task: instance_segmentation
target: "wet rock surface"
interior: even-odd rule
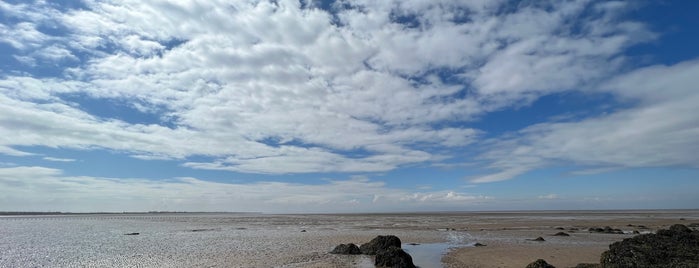
[[[341,244],[335,247],[330,253],[335,254],[353,255],[357,255],[361,254],[361,252],[358,246],[352,243],[347,243],[349,244]]]
[[[611,226],[607,226],[603,228],[597,227],[593,227],[588,229],[589,232],[603,233],[610,234],[624,234],[623,230],[615,228],[609,227]]]
[[[376,255],[380,250],[384,250],[390,248],[391,246],[401,248],[401,240],[397,237],[392,235],[388,235],[384,236],[383,235],[379,235],[367,243],[365,243],[360,246],[360,250],[362,254],[371,255]]]
[[[699,267],[699,231],[693,231],[684,225],[676,224],[665,230],[660,230],[655,234],[643,234],[614,243],[609,246],[610,249],[601,255],[601,261],[602,267]]]
[[[375,266],[378,267],[405,268],[414,268],[416,267],[413,263],[411,256],[400,248],[395,246],[391,246],[386,249],[382,249],[377,252],[375,259]]]
[[[555,268],[555,266],[551,265],[544,260],[543,259],[539,259],[527,265],[526,268]]]

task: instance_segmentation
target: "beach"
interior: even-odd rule
[[[376,236],[389,234],[398,236],[419,267],[522,267],[541,257],[557,267],[572,267],[579,263],[596,263],[609,244],[633,236],[633,232],[652,232],[676,223],[689,224],[699,222],[699,210],[658,210],[654,211],[549,211],[527,212],[466,212],[379,214],[303,214],[283,215],[220,213],[132,214],[104,214],[0,216],[0,267],[66,267],[70,266],[125,267],[143,266],[152,267],[372,267],[371,257],[328,254],[334,246],[343,243],[363,244]],[[589,228],[606,226],[623,231],[619,234],[590,232]],[[553,236],[559,232],[565,232],[570,236]],[[530,241],[540,236],[546,241]],[[475,242],[486,245],[476,247]]]

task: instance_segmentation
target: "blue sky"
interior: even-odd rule
[[[350,212],[549,209],[618,209],[697,208],[699,184],[699,89],[699,21],[692,13],[699,5],[689,1],[325,1],[235,1],[149,1],[0,1],[0,211],[175,211]]]

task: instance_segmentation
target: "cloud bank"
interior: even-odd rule
[[[79,176],[66,176],[58,169],[35,166],[19,166],[15,167],[0,167],[0,185],[4,191],[0,198],[0,211],[73,211],[82,212],[109,211],[113,212],[130,211],[228,211],[251,212],[352,212],[383,211],[407,211],[464,208],[478,205],[493,198],[488,196],[450,191],[415,192],[388,187],[383,182],[375,181],[360,177],[347,180],[328,180],[323,183],[315,185],[281,182],[262,181],[248,184],[211,182],[189,177],[160,180],[129,178],[110,178]]]

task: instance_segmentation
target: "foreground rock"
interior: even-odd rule
[[[526,268],[555,268],[555,266],[548,264],[545,260],[541,259],[539,259],[527,265]]]
[[[382,249],[377,252],[375,259],[375,266],[378,267],[405,268],[414,268],[416,267],[413,263],[411,256],[400,248],[395,246],[391,246],[386,249]]]
[[[341,244],[335,247],[330,253],[335,254],[356,255],[362,254],[358,246],[352,243],[347,243],[349,244]]]
[[[378,236],[373,239],[369,242],[365,243],[360,246],[360,250],[362,254],[371,255],[376,255],[379,251],[388,249],[391,247],[401,248],[401,241],[398,237],[391,235],[385,236]]]
[[[660,230],[655,234],[643,234],[614,243],[609,246],[610,249],[601,255],[601,261],[602,267],[699,267],[699,231],[694,231],[683,225],[677,224],[672,226],[667,230]]]

